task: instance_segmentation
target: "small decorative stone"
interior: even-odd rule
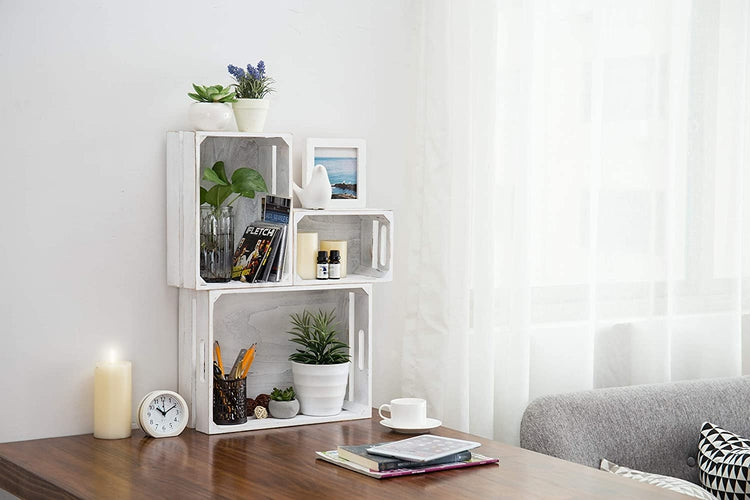
[[[268,394],[259,394],[255,399],[257,406],[263,406],[267,411],[270,399],[270,395]]]
[[[268,413],[266,409],[262,406],[257,406],[254,410],[255,417],[258,419],[263,419],[268,417]]]
[[[246,413],[247,415],[251,415],[255,412],[254,411],[257,406],[257,404],[255,400],[251,398],[247,398],[246,403]]]

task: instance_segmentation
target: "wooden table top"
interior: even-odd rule
[[[432,432],[438,435],[478,441],[483,444],[477,451],[485,455],[500,458],[500,464],[377,480],[316,459],[315,451],[330,450],[341,444],[355,445],[404,439],[404,435],[391,433],[374,419],[209,436],[189,429],[176,438],[152,439],[137,431],[128,439],[106,441],[84,435],[0,444],[0,488],[24,498],[189,498],[370,498],[410,498],[414,497],[447,498],[646,498],[685,499],[682,495],[608,473],[442,427]]]

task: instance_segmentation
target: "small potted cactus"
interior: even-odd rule
[[[192,103],[189,112],[189,116],[191,124],[195,130],[216,131],[224,130],[229,127],[232,121],[233,111],[230,104],[236,101],[234,90],[230,87],[223,87],[222,85],[204,86],[193,84],[193,88],[195,92],[188,93],[188,96],[196,102]]]
[[[281,390],[277,388],[274,388],[270,396],[270,398],[268,410],[273,418],[282,418],[284,419],[296,416],[300,408],[299,403],[295,397],[295,393],[293,387],[288,387],[287,389]]]

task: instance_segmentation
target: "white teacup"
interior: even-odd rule
[[[419,398],[398,398],[390,401],[390,404],[384,404],[380,406],[378,410],[380,417],[384,419],[389,418],[391,423],[394,427],[415,428],[426,425],[427,420],[426,413],[426,400]],[[386,417],[383,413],[383,410],[389,411],[390,416]]]

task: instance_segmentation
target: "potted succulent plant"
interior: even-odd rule
[[[231,280],[234,249],[234,238],[232,205],[241,197],[254,198],[256,192],[268,192],[267,186],[261,174],[255,170],[245,167],[238,168],[231,174],[231,179],[226,176],[224,161],[217,161],[211,168],[204,170],[202,180],[214,184],[210,189],[200,188],[201,215],[200,222],[200,275],[207,283],[220,282],[227,282]],[[232,194],[237,195],[227,202]]]
[[[275,89],[272,88],[273,79],[265,74],[265,64],[262,60],[257,63],[257,68],[248,63],[246,70],[232,65],[228,65],[228,71],[237,82],[231,85],[234,87],[236,99],[233,103],[233,107],[238,130],[245,132],[262,132],[265,124],[269,103],[264,97]]]
[[[306,310],[299,314],[291,314],[292,329],[288,333],[293,337],[289,340],[300,346],[288,357],[291,362],[294,385],[300,404],[301,413],[314,416],[325,416],[339,414],[342,408],[348,380],[350,356],[348,352],[349,346],[337,339],[337,333],[334,325],[335,319],[334,311],[327,312],[319,311],[315,315]]]
[[[297,415],[300,408],[299,401],[295,397],[295,392],[292,386],[287,388],[288,389],[281,390],[275,387],[270,395],[270,398],[268,410],[272,417],[277,418],[291,418]]]
[[[232,114],[232,110],[229,104],[236,101],[234,90],[230,87],[223,87],[222,85],[204,86],[193,84],[194,93],[190,92],[188,96],[197,102],[192,103],[189,110],[189,116],[191,124],[196,130],[215,131],[225,130],[231,124]]]

